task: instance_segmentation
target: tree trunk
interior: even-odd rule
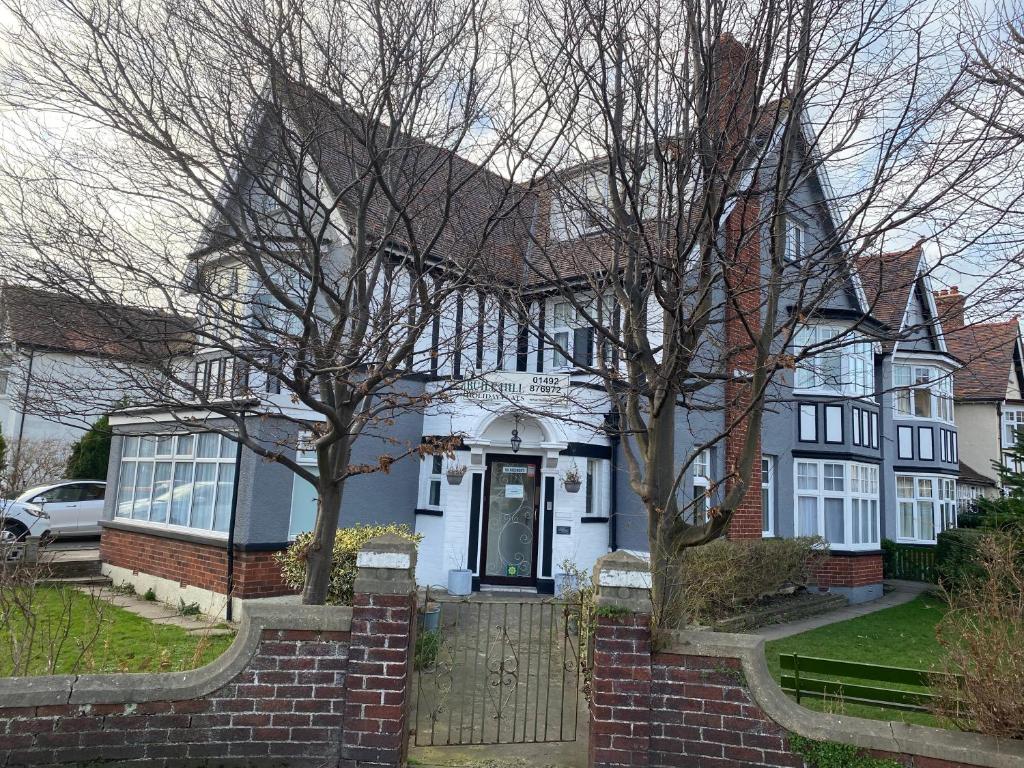
[[[318,490],[319,501],[313,539],[307,551],[306,571],[302,597],[303,605],[323,605],[326,601],[330,583],[333,547],[338,527],[345,480],[335,481],[340,469],[348,465],[351,449],[351,440],[345,439],[317,449],[317,456],[319,473]]]

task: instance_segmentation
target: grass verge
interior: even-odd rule
[[[808,656],[928,670],[934,668],[943,652],[935,637],[935,628],[947,609],[942,601],[928,595],[921,595],[910,602],[853,619],[833,624],[786,638],[766,643],[765,652],[770,671],[777,682],[781,676],[779,655],[793,653]],[[833,700],[802,699],[801,704],[815,710],[883,720],[893,720],[948,728],[931,714],[899,711]],[[854,681],[847,678],[833,677],[832,679]],[[911,690],[909,686],[896,686]]]
[[[28,673],[34,675],[80,673],[180,671],[204,665],[221,654],[233,642],[233,635],[213,637],[189,634],[179,627],[157,624],[73,589],[40,586],[33,594],[34,633],[30,632],[25,618],[16,616],[0,628],[0,676],[11,676],[17,646],[29,649]]]

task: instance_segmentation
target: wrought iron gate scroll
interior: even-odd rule
[[[421,629],[417,640],[414,743],[419,746],[470,745],[575,741],[580,727],[585,681],[586,648],[581,649],[581,630],[586,619],[578,604],[555,601],[473,600],[441,603],[440,627],[433,637]]]

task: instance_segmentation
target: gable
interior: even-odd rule
[[[935,326],[936,322],[928,302],[926,294],[922,287],[922,282],[919,278],[914,284],[908,300],[901,327],[902,333],[898,342],[901,350],[907,350],[937,352],[943,351],[938,343],[938,334]]]

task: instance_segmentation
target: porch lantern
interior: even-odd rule
[[[518,413],[515,417],[515,425],[512,431],[510,442],[513,454],[517,454],[522,444],[522,440],[519,435],[518,428],[520,420]]]

